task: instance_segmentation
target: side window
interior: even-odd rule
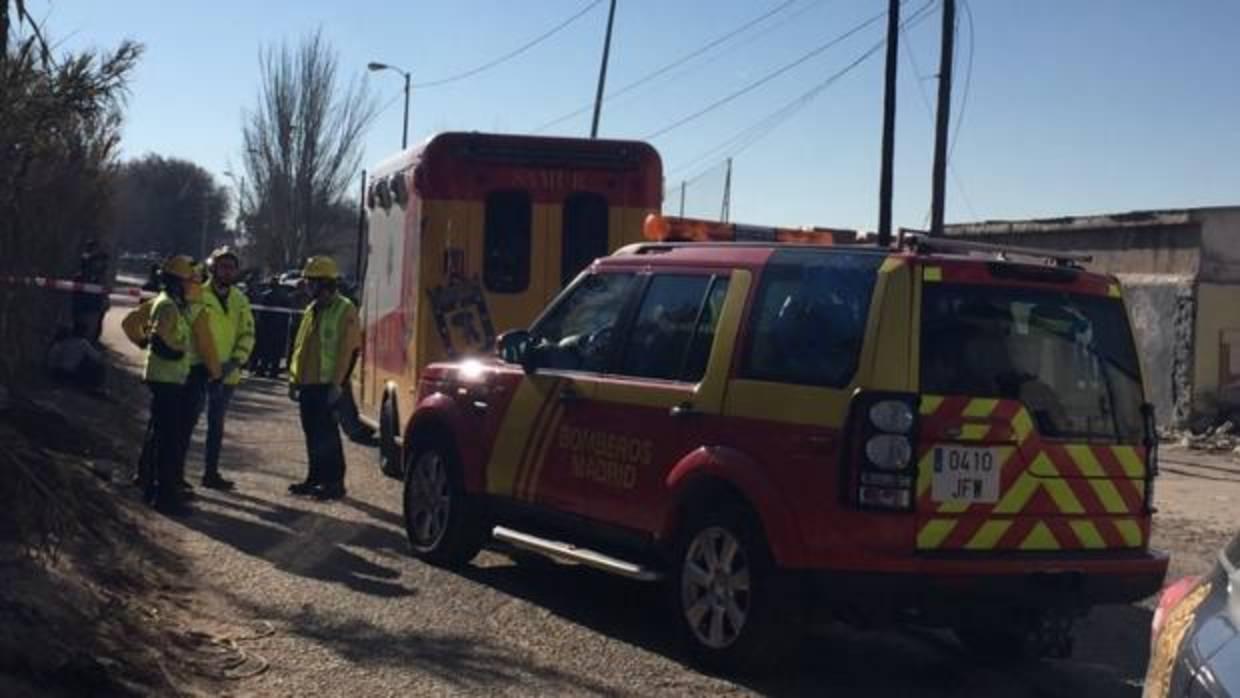
[[[578,273],[595,259],[608,254],[608,204],[606,198],[601,195],[590,193],[576,193],[567,198],[563,207],[563,215],[561,261],[561,285],[568,285]]]
[[[668,275],[657,275],[651,280],[633,324],[627,332],[623,363],[619,372],[624,375],[669,380],[685,380],[686,362],[695,333],[703,321],[704,301],[713,277],[696,275]],[[693,379],[700,378],[700,372]]]
[[[700,381],[704,374],[714,342],[716,330],[728,288],[728,279],[717,277],[712,284],[703,307],[686,357],[684,370],[680,373],[682,380],[693,382]]]
[[[744,377],[762,380],[843,388],[852,380],[857,368],[872,296],[882,255],[837,253],[788,250],[776,253],[764,272],[758,289],[757,304],[750,322],[750,335],[742,370]]]
[[[484,231],[484,261],[483,278],[487,290],[494,293],[521,293],[528,288],[530,275],[531,249],[532,205],[529,193],[524,191],[502,191],[491,193],[486,197]]]
[[[599,372],[607,368],[619,320],[636,280],[636,275],[628,273],[603,273],[587,276],[567,291],[543,318],[532,328],[531,333],[546,354],[545,365],[550,368]]]

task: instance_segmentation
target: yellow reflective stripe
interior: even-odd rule
[[[1029,436],[1032,432],[1033,428],[1032,420],[1027,410],[1022,407],[1011,420],[1011,426],[1018,443],[1023,443]]]
[[[918,496],[922,497],[931,486],[932,482],[933,456],[932,449],[923,456],[918,465],[919,476],[918,489]]]
[[[1113,482],[1109,480],[1102,479],[1089,481],[1099,499],[1102,503],[1107,513],[1115,514],[1122,513],[1129,513],[1129,510],[1123,498]]]
[[[546,436],[534,457],[534,461],[526,466],[525,480],[517,492],[518,497],[533,501],[537,490],[537,486],[546,458],[548,450],[552,447],[552,443],[559,438],[558,432],[560,424],[564,414],[564,409],[563,405],[557,405],[554,410],[549,425],[543,432]]]
[[[1020,549],[1025,550],[1057,550],[1061,547],[1047,526],[1043,523],[1039,521],[1020,545]]]
[[[1145,466],[1133,447],[1127,446],[1116,446],[1112,448],[1112,452],[1120,463],[1124,471],[1130,478],[1139,479],[1144,477],[1145,473]]]
[[[1090,477],[1106,477],[1105,472],[1092,451],[1089,446],[1075,445],[1069,445],[1065,450],[1085,476]]]
[[[1090,521],[1072,521],[1070,524],[1074,532],[1081,543],[1085,548],[1094,549],[1105,548],[1106,544],[1095,525]]]
[[[957,514],[967,511],[971,502],[954,500],[941,503],[937,511],[939,514]]]
[[[999,514],[1009,514],[1021,511],[1038,488],[1038,481],[1026,472],[1021,474],[999,501],[993,511]]]
[[[545,400],[552,399],[559,380],[545,381],[536,376],[532,378],[523,378],[506,412],[493,448],[487,468],[487,490],[489,494],[514,495],[518,475],[524,465],[522,457],[526,455],[526,444],[538,430],[534,420],[540,415],[540,410]]]
[[[1130,547],[1138,547],[1143,543],[1142,534],[1140,527],[1136,521],[1128,519],[1115,521],[1114,524],[1126,543]]]
[[[1040,453],[1031,466],[1034,470],[1044,470],[1050,476],[1042,480],[1042,485],[1054,501],[1059,511],[1065,514],[1084,513],[1084,509],[1066,481],[1062,479],[1054,465],[1044,453]]]
[[[989,417],[993,412],[997,406],[999,401],[997,399],[983,398],[970,400],[963,412],[963,416],[967,417],[978,418]]]
[[[985,424],[966,424],[962,426],[960,439],[967,441],[983,441],[990,430],[990,426]]]
[[[1004,534],[1012,524],[1012,520],[990,520],[983,525],[966,545],[966,549],[979,550],[993,549]]]
[[[935,413],[944,401],[944,398],[940,396],[922,396],[920,408],[920,413],[923,415],[931,415]]]
[[[946,538],[957,525],[957,521],[945,519],[935,519],[926,523],[918,533],[917,544],[918,549],[930,549],[937,548]]]
[[[923,280],[927,282],[938,282],[942,281],[942,269],[939,267],[926,267],[923,271]]]

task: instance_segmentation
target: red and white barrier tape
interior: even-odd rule
[[[110,299],[121,300],[136,298],[144,299],[153,297],[158,294],[138,288],[123,288],[106,287],[102,285],[42,277],[11,277],[0,277],[5,284],[12,285],[31,286],[69,292],[82,292],[97,295],[107,295]],[[294,315],[301,314],[303,310],[280,307],[252,304],[250,309],[283,314]]]

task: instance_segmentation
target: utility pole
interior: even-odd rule
[[[203,193],[203,211],[200,246],[201,253],[198,261],[205,261],[207,254],[207,245],[208,226],[209,210],[209,187],[204,184]]]
[[[721,222],[728,223],[730,215],[730,193],[732,174],[732,157],[726,159],[726,170],[721,212]]]
[[[955,27],[955,0],[943,0],[942,30],[935,145],[932,179],[932,198],[930,235],[935,238],[944,234],[944,218],[945,190],[950,114],[952,69]]]
[[[897,101],[898,43],[900,24],[900,0],[889,0],[886,47],[886,63],[880,185],[880,203],[877,244],[881,249],[891,245],[894,152],[896,107]]]
[[[680,199],[679,216],[683,218],[685,214],[686,188],[687,184],[686,180],[682,180],[680,190]]]
[[[605,84],[616,4],[616,0],[611,0],[607,24],[599,78],[597,87],[591,131],[591,138],[597,138],[598,129]]]

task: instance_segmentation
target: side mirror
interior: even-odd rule
[[[533,373],[537,370],[536,359],[538,353],[533,346],[531,335],[527,330],[512,330],[499,336],[496,343],[497,353],[502,360],[508,363],[521,365],[526,373]]]

